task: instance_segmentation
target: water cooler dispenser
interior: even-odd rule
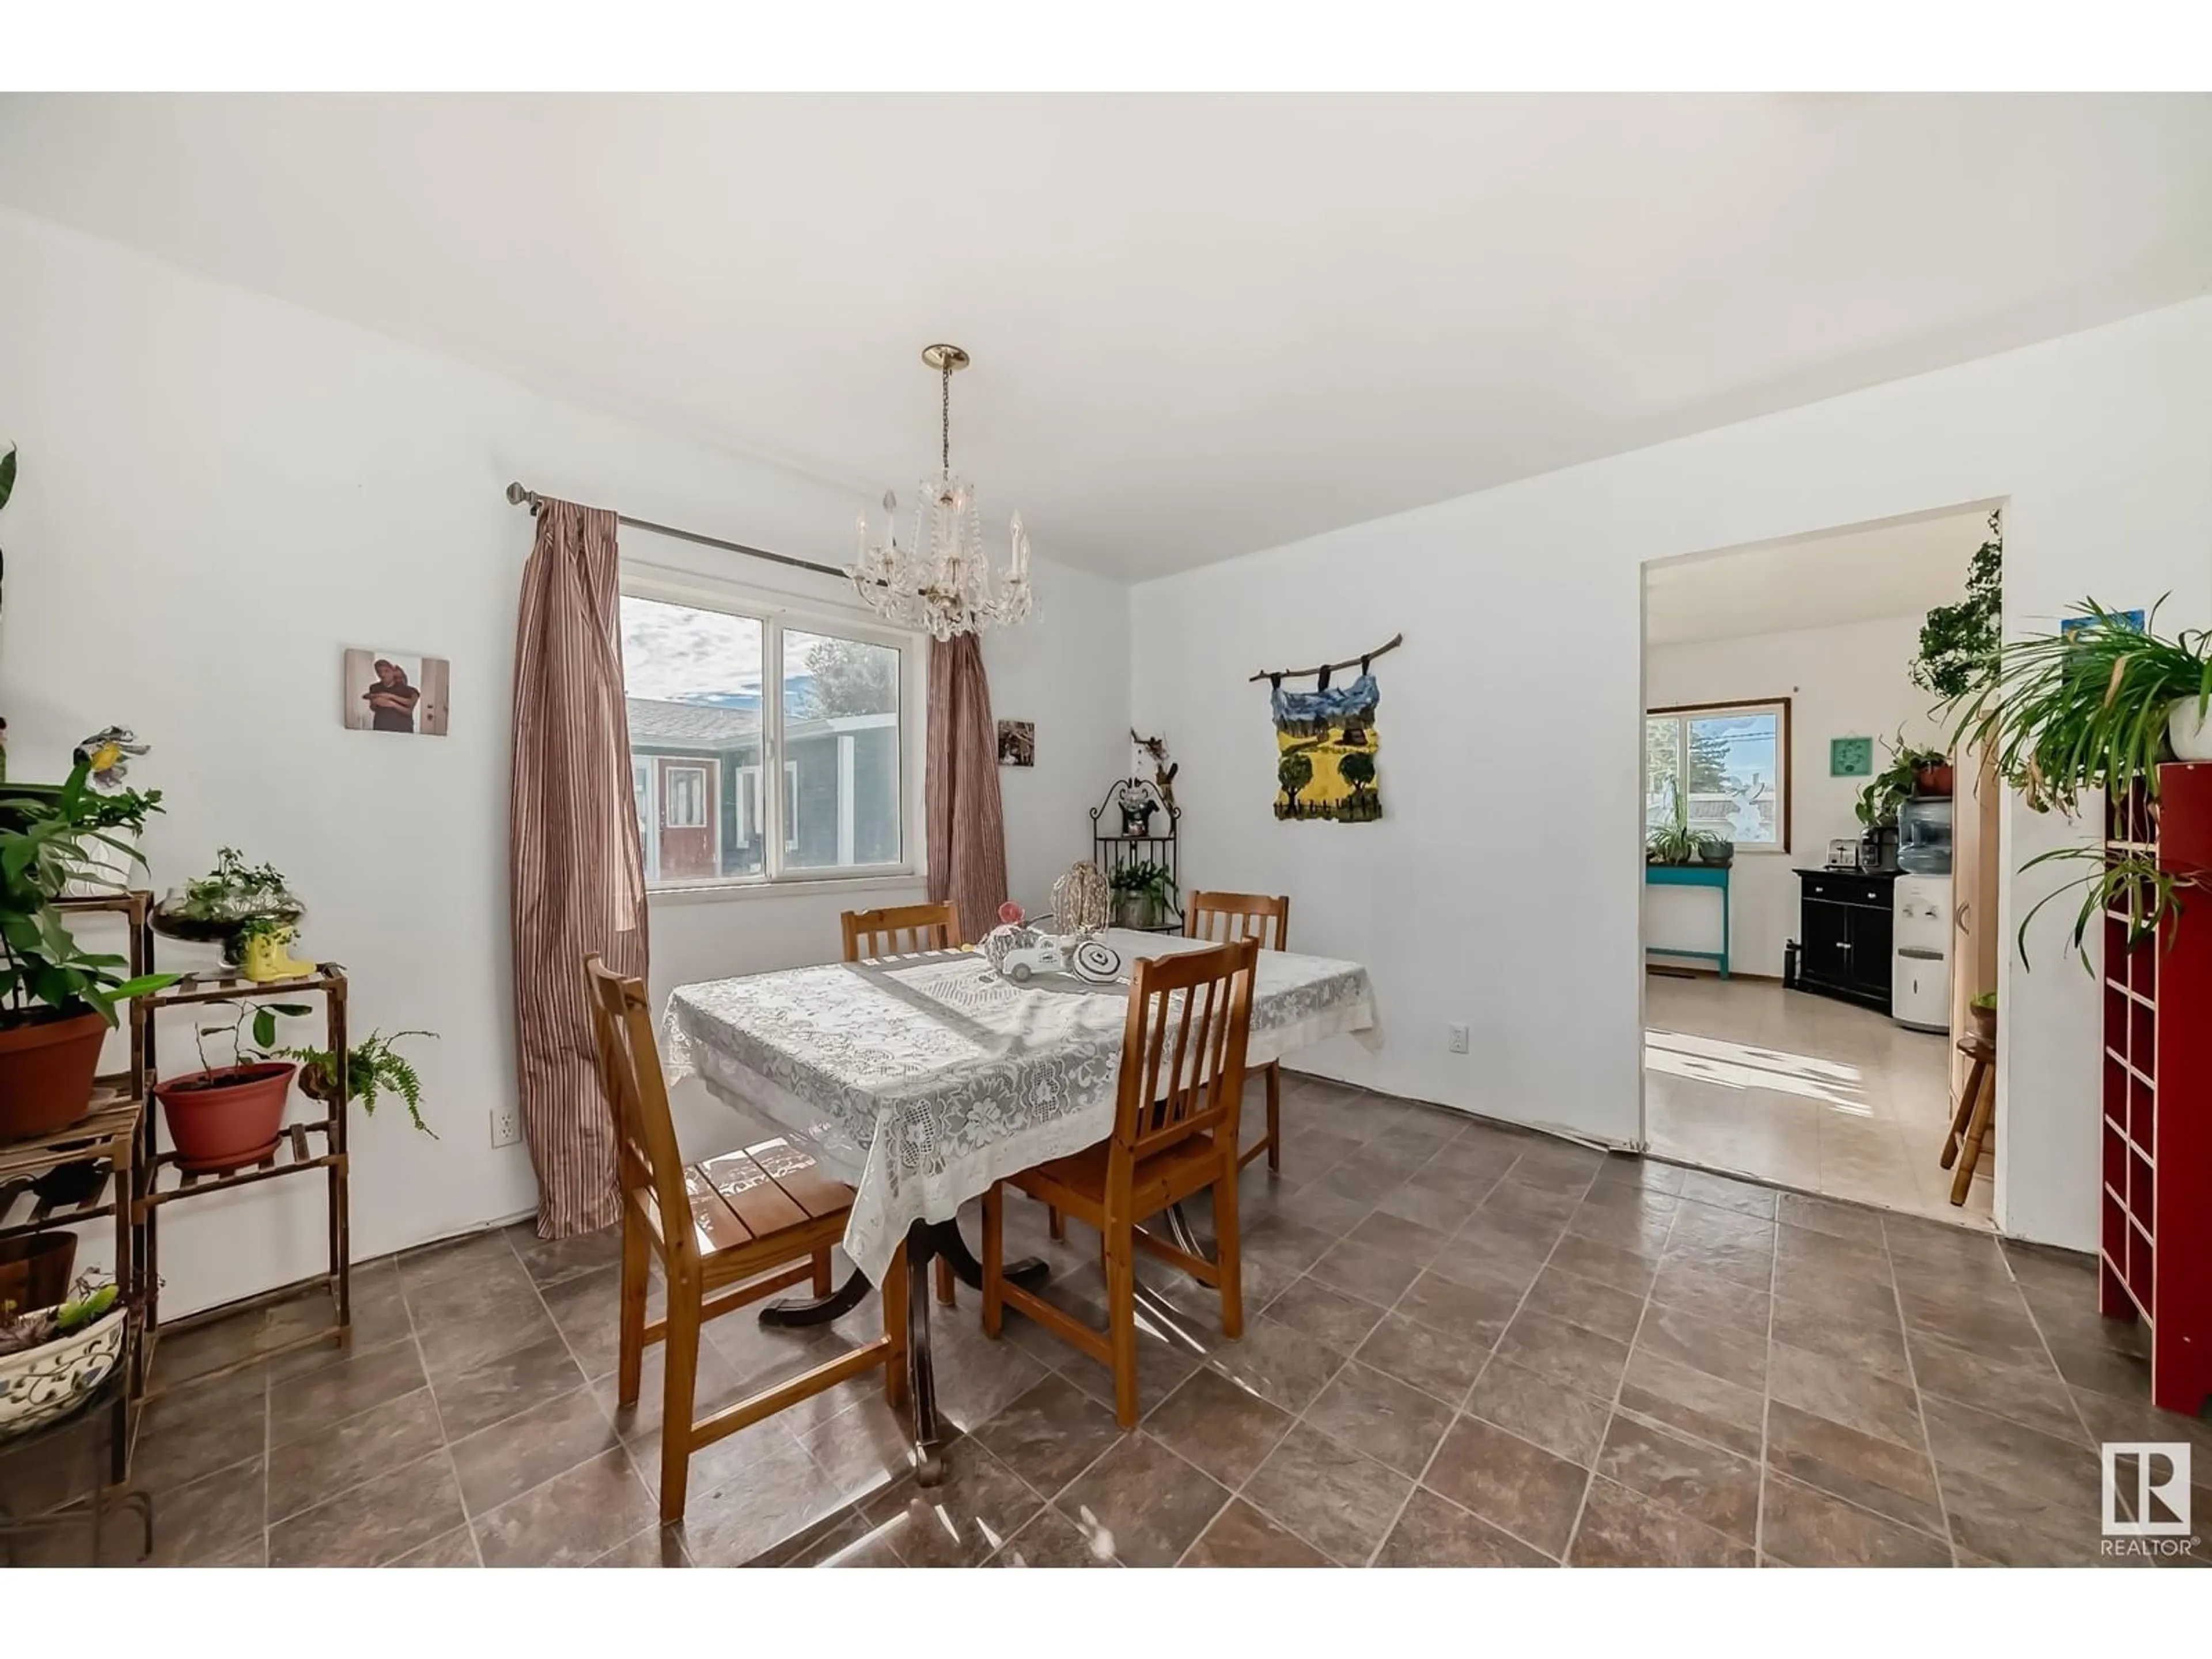
[[[1951,860],[1952,799],[1946,798],[1917,798],[1904,804],[1899,813],[1898,877],[1893,886],[1892,1014],[1897,1022],[1912,1030],[1947,1032],[1950,1018],[1950,978],[1953,933],[1951,909]]]

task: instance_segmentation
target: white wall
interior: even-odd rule
[[[356,1125],[355,1250],[364,1257],[531,1209],[535,1190],[523,1150],[489,1146],[490,1110],[512,1095],[506,860],[508,708],[516,587],[532,526],[501,494],[508,481],[831,563],[848,556],[856,495],[695,442],[607,418],[443,358],[27,217],[0,212],[0,440],[21,446],[21,478],[0,527],[9,556],[0,685],[16,777],[58,776],[76,739],[112,720],[153,744],[131,781],[165,789],[169,810],[149,839],[157,889],[198,872],[225,842],[284,868],[311,908],[304,945],[348,964],[357,1028],[426,1026],[445,1033],[422,1056],[435,1141],[413,1134],[393,1110]],[[1038,719],[1040,766],[1007,787],[1017,893],[1041,899],[1044,872],[1080,852],[1084,808],[1126,750],[1127,590],[1040,563],[1038,616],[1019,636],[987,645],[1002,708]],[[163,1212],[165,1296],[172,1311],[218,1301],[312,1269],[320,1238],[320,1201],[307,1182],[276,1183]],[[656,984],[831,957],[841,899],[828,896],[653,907]],[[453,735],[403,744],[347,732],[338,723],[338,649],[346,643],[401,645],[453,660]],[[182,1030],[163,1033],[168,1066],[188,1062]]]
[[[1923,613],[1872,621],[1647,647],[1644,691],[1650,708],[1790,697],[1790,848],[1779,854],[1738,850],[1730,878],[1732,969],[1738,972],[1778,976],[1785,941],[1798,933],[1798,884],[1794,868],[1821,866],[1830,839],[1859,836],[1856,804],[1867,780],[1829,776],[1829,741],[1838,736],[1873,736],[1877,769],[1887,763],[1886,743],[1901,729],[1908,743],[1933,747],[1941,738],[1928,695],[1911,684],[1907,667],[1916,654]],[[1644,897],[1646,941],[1691,949],[1717,949],[1719,910],[1710,889],[1646,888]],[[1813,543],[1795,550],[1808,562],[1823,557],[1823,544]]]
[[[1138,586],[1133,657],[1136,719],[1176,742],[1191,880],[1291,893],[1298,946],[1365,961],[1374,971],[1388,1042],[1376,1055],[1342,1042],[1308,1063],[1403,1093],[1626,1144],[1640,1133],[1640,566],[1644,561],[1889,518],[1963,501],[2007,499],[2007,628],[2046,627],[2087,589],[2108,604],[2140,604],[2172,589],[2169,625],[2204,625],[2212,609],[2212,300],[2201,300],[2104,328],[1494,489]],[[2057,906],[2039,923],[2037,972],[2006,969],[1998,1178],[2002,1224],[2019,1235],[2088,1249],[2095,1243],[2098,1024],[2092,984],[2064,959]],[[1407,647],[1378,665],[1383,822],[1358,827],[1273,821],[1273,760],[1264,689],[1243,683],[1254,669],[1343,656],[1404,629]],[[2003,823],[2006,866],[2080,832],[2012,805]],[[2008,884],[2004,928],[2046,884],[2038,875]],[[1447,1053],[1444,1026],[1457,1018],[1474,1027],[1473,1054]]]

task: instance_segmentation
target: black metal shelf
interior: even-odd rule
[[[1093,861],[1110,884],[1118,869],[1146,861],[1165,866],[1178,897],[1168,904],[1171,921],[1133,930],[1170,934],[1182,932],[1178,848],[1180,808],[1164,798],[1157,786],[1149,780],[1133,777],[1113,781],[1100,804],[1089,811],[1093,834]],[[1146,823],[1164,813],[1168,827],[1165,834],[1109,830],[1102,826],[1123,823],[1120,801],[1124,792],[1133,789],[1150,799],[1153,809]],[[1115,903],[1117,927],[1120,905],[1117,898]]]

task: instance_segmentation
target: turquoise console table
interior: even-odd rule
[[[1674,949],[1647,942],[1646,957],[1691,957],[1715,961],[1721,978],[1729,977],[1729,941],[1730,937],[1729,895],[1730,866],[1667,865],[1646,863],[1646,885],[1706,887],[1718,891],[1721,915],[1721,948],[1717,951]]]

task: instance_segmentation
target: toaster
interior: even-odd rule
[[[1862,866],[1862,842],[1860,838],[1833,839],[1829,842],[1826,867],[1832,871],[1858,871]]]

